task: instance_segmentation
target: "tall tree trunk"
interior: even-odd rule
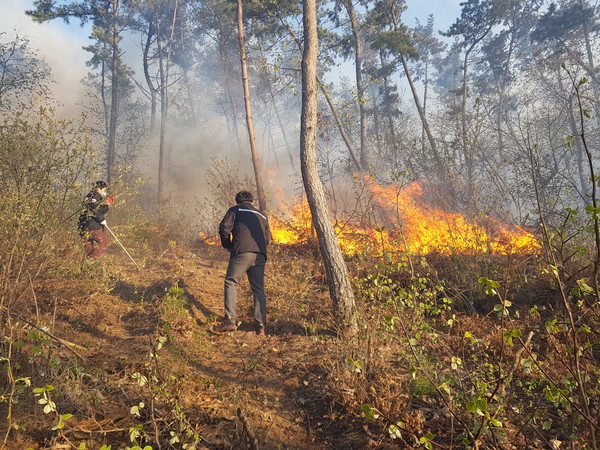
[[[443,163],[436,146],[435,140],[431,132],[426,116],[425,111],[420,101],[405,55],[400,53],[401,62],[410,87],[414,102],[416,107],[423,127],[427,135],[436,166],[439,173],[442,173],[444,168]],[[392,11],[392,22],[394,31],[398,31],[398,26],[399,18]]]
[[[343,3],[347,11],[350,20],[352,33],[354,38],[355,56],[355,72],[357,92],[357,99],[359,108],[360,120],[360,156],[361,164],[364,168],[368,167],[367,156],[367,116],[362,75],[362,63],[363,57],[362,44],[360,39],[359,26],[353,4],[353,0],[344,0]]]
[[[237,108],[232,93],[232,86],[233,84],[230,69],[229,71],[230,64],[230,60],[222,39],[217,39],[220,61],[221,62],[225,78],[224,84],[227,96],[227,100],[230,107],[230,111],[228,111],[224,103],[222,105],[223,111],[227,121],[230,132],[230,136],[235,138],[238,149],[241,154],[242,148],[241,138],[240,138],[239,132]],[[231,124],[230,121],[230,114],[231,116]]]
[[[462,143],[464,162],[466,167],[468,192],[469,201],[472,201],[474,197],[473,161],[472,152],[472,147],[469,143],[467,125],[467,99],[468,89],[467,76],[468,58],[471,49],[465,52],[463,67],[463,76],[461,98],[461,131]]]
[[[273,90],[273,84],[269,76],[268,71],[265,71],[264,79],[268,90],[269,95],[271,99],[271,105],[280,129],[284,143],[290,162],[290,166],[295,172],[296,166],[294,158],[293,147],[289,141],[287,135],[285,126],[276,103],[276,94]],[[267,59],[264,55],[262,46],[260,49],[261,57]],[[269,138],[273,139],[273,134],[271,133]],[[275,159],[277,159],[275,150],[274,153]],[[269,125],[269,130],[271,129]]]
[[[428,98],[429,78],[429,74],[428,70],[429,64],[429,56],[427,55],[425,56],[424,67],[423,92],[423,114],[427,122],[427,102]],[[422,149],[422,153],[425,154],[425,141],[426,133],[424,124],[422,123],[421,137]]]
[[[112,175],[114,168],[116,148],[116,133],[117,123],[118,101],[119,73],[119,0],[112,0],[113,12],[112,47],[111,82],[111,103],[108,146],[107,163],[107,183],[111,183],[112,179]]]
[[[301,160],[301,167],[305,189],[326,270],[330,295],[332,299],[335,314],[343,331],[353,332],[355,328],[355,322],[354,311],[355,307],[353,290],[350,282],[348,272],[331,219],[323,185],[318,174],[316,147],[317,129],[317,54],[318,50],[316,4],[316,0],[303,0],[304,42],[302,65],[302,105],[300,142]]]
[[[395,132],[395,128],[394,119],[392,113],[392,106],[390,89],[389,84],[389,78],[386,74],[383,79],[384,95],[384,100],[385,104],[384,113],[387,119],[390,134],[393,146],[395,151],[397,150],[397,137]],[[381,66],[384,67],[387,62],[382,50],[379,55],[380,56]]]
[[[101,75],[100,88],[101,102],[102,102],[104,117],[104,130],[105,136],[109,136],[110,124],[110,107],[108,103],[107,96],[107,84],[108,70],[106,62],[103,60],[101,64],[101,70],[100,77]],[[107,159],[108,157],[108,148],[107,150]]]
[[[156,117],[157,103],[156,94],[157,90],[154,86],[150,75],[149,68],[150,63],[149,58],[149,53],[152,41],[152,37],[154,32],[154,23],[152,19],[148,23],[148,33],[145,45],[143,51],[143,69],[145,80],[149,90],[151,105],[150,130],[152,133],[155,129],[156,123]]]
[[[239,47],[240,45],[240,58],[242,74],[242,80],[244,92],[244,97],[246,113],[247,127],[253,166],[256,180],[257,194],[259,202],[259,206],[262,211],[266,211],[266,205],[263,185],[254,131],[251,106],[251,101],[248,77],[247,64],[247,60],[245,48],[245,39],[243,23],[243,15],[242,0],[237,0]]]
[[[194,99],[192,88],[189,81],[188,73],[188,69],[186,68],[183,73],[183,81],[185,85],[187,93],[188,102],[190,110],[190,119],[193,124],[197,123],[197,115],[196,110],[193,99]]]
[[[592,84],[593,90],[598,96],[598,76],[597,71],[595,67],[594,57],[594,53],[592,47],[592,41],[590,37],[590,30],[586,21],[583,26],[583,35],[586,49],[587,61],[587,66],[584,65],[584,68],[593,82]],[[595,111],[596,121],[598,127],[600,128],[600,106],[598,102],[593,102],[592,104]],[[585,6],[584,0],[579,0],[579,4],[583,7]]]
[[[157,196],[159,211],[162,206],[163,195],[164,173],[165,145],[165,136],[167,117],[167,96],[168,92],[167,87],[167,77],[161,40],[160,25],[160,21],[157,19],[157,43],[159,66],[159,74],[161,82],[160,87],[160,108],[161,114],[159,138],[159,158]]]
[[[161,36],[159,23],[157,20],[157,44],[159,59],[159,67],[161,82],[161,118],[160,127],[159,150],[158,194],[158,203],[160,209],[162,207],[164,184],[164,163],[166,152],[166,127],[168,119],[169,105],[169,94],[168,90],[169,80],[169,70],[171,59],[172,44],[174,37],[176,22],[178,20],[179,0],[175,0],[174,9],[169,39],[167,49],[166,61],[164,60],[163,51],[161,47]]]
[[[468,200],[475,208],[475,194],[474,161],[473,146],[468,137],[468,120],[467,109],[468,87],[468,60],[471,53],[475,48],[485,37],[493,27],[491,24],[481,35],[472,42],[465,51],[463,62],[463,73],[461,103],[461,127],[463,154],[467,173]]]
[[[581,138],[581,130],[578,131],[576,119],[573,112],[575,110],[574,99],[571,94],[568,99],[568,108],[567,115],[571,134],[574,138],[572,144],[576,151],[576,159],[579,187],[579,194],[585,204],[586,205],[590,205],[593,200],[589,191],[589,176],[586,172],[585,164],[586,154],[585,150],[582,145]],[[561,92],[566,92],[567,90],[563,83],[561,75],[561,70],[559,66],[556,70],[558,84]],[[573,180],[573,185],[578,185],[577,181]]]

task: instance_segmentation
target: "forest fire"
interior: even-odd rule
[[[395,234],[400,236],[406,251],[419,254],[438,253],[446,255],[456,253],[475,254],[482,253],[505,254],[525,254],[533,252],[540,247],[539,241],[530,233],[516,225],[503,224],[498,220],[491,217],[485,217],[486,227],[469,221],[461,214],[448,212],[426,205],[421,199],[423,192],[422,186],[418,181],[398,190],[395,186],[383,187],[370,180],[367,185],[373,199],[381,210],[394,217],[391,221],[397,229]]]
[[[460,254],[525,254],[535,252],[540,245],[537,239],[530,233],[518,226],[506,224],[490,217],[485,218],[486,227],[470,222],[461,214],[448,212],[425,205],[421,200],[422,186],[416,181],[399,190],[395,186],[383,187],[370,180],[367,186],[376,206],[393,226],[368,228],[349,221],[345,222],[338,220],[334,225],[342,251],[347,255],[364,254],[378,256],[386,252],[407,252],[415,254],[439,253],[443,255]],[[316,237],[311,224],[311,216],[308,204],[304,200],[291,207],[286,217],[272,216],[270,221],[273,240],[276,244],[285,245],[305,244]],[[218,238],[202,235],[204,241],[211,244],[218,244]]]

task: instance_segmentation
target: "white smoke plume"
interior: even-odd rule
[[[3,37],[3,41],[12,40],[17,33],[21,38],[29,38],[29,45],[32,50],[37,53],[38,58],[44,60],[50,67],[52,71],[53,85],[53,97],[61,103],[68,114],[76,114],[76,106],[83,91],[80,82],[89,70],[85,63],[89,58],[89,54],[83,50],[82,46],[87,44],[88,29],[79,27],[78,23],[72,23],[68,25],[61,21],[57,20],[41,24],[34,22],[31,17],[26,15],[24,11],[33,9],[33,0],[2,0],[2,14],[0,14],[0,31],[6,33]]]

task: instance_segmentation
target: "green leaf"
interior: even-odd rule
[[[490,418],[490,424],[493,426],[497,427],[501,427],[503,426],[502,422],[501,422],[494,418]]]
[[[59,417],[59,423],[53,427],[52,426],[52,430],[56,430],[61,429],[64,427],[65,423],[64,421],[70,419],[72,416],[72,414],[66,414]]]
[[[350,371],[354,373],[361,373],[364,368],[364,364],[363,362],[358,360],[354,360],[351,358],[346,358],[345,361],[350,367]]]
[[[379,416],[375,409],[373,409],[370,405],[366,404],[363,404],[363,408],[362,406],[364,417],[368,419],[377,419]]]
[[[570,149],[572,148],[574,140],[574,136],[572,135],[570,135],[565,137],[565,143],[567,148]]]
[[[478,280],[479,283],[483,285],[490,287],[488,288],[496,289],[500,287],[500,284],[496,281],[489,279],[485,277],[480,277]]]
[[[476,401],[477,408],[481,411],[486,412],[484,411],[488,411],[488,404],[486,399],[482,398],[481,398]]]

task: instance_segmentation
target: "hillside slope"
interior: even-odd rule
[[[18,428],[7,435],[7,448],[79,448],[96,449],[110,445],[112,449],[149,445],[153,448],[185,448],[195,443],[196,448],[286,448],[290,449],[365,448],[366,433],[356,437],[338,421],[329,421],[334,415],[322,393],[325,362],[323,349],[336,338],[327,328],[329,300],[323,289],[318,258],[296,259],[291,255],[274,255],[267,268],[267,284],[269,321],[266,337],[256,336],[251,318],[252,300],[246,280],[241,285],[239,303],[239,331],[217,335],[210,330],[222,310],[222,284],[227,262],[225,252],[218,248],[202,245],[192,249],[173,246],[138,261],[139,271],[114,243],[100,262],[87,265],[85,277],[48,277],[36,287],[35,307],[30,303],[18,316],[37,317],[27,322],[47,325],[39,328],[21,323],[29,332],[19,353],[21,360],[29,359],[30,366],[21,370],[31,378],[31,388],[38,388],[37,396],[24,389],[12,411],[12,423]],[[56,405],[56,412],[44,413],[39,388],[50,385],[55,389],[46,393]],[[295,272],[304,274],[298,282],[289,276]],[[32,340],[44,343],[34,350]],[[64,426],[51,430],[63,421]]]

